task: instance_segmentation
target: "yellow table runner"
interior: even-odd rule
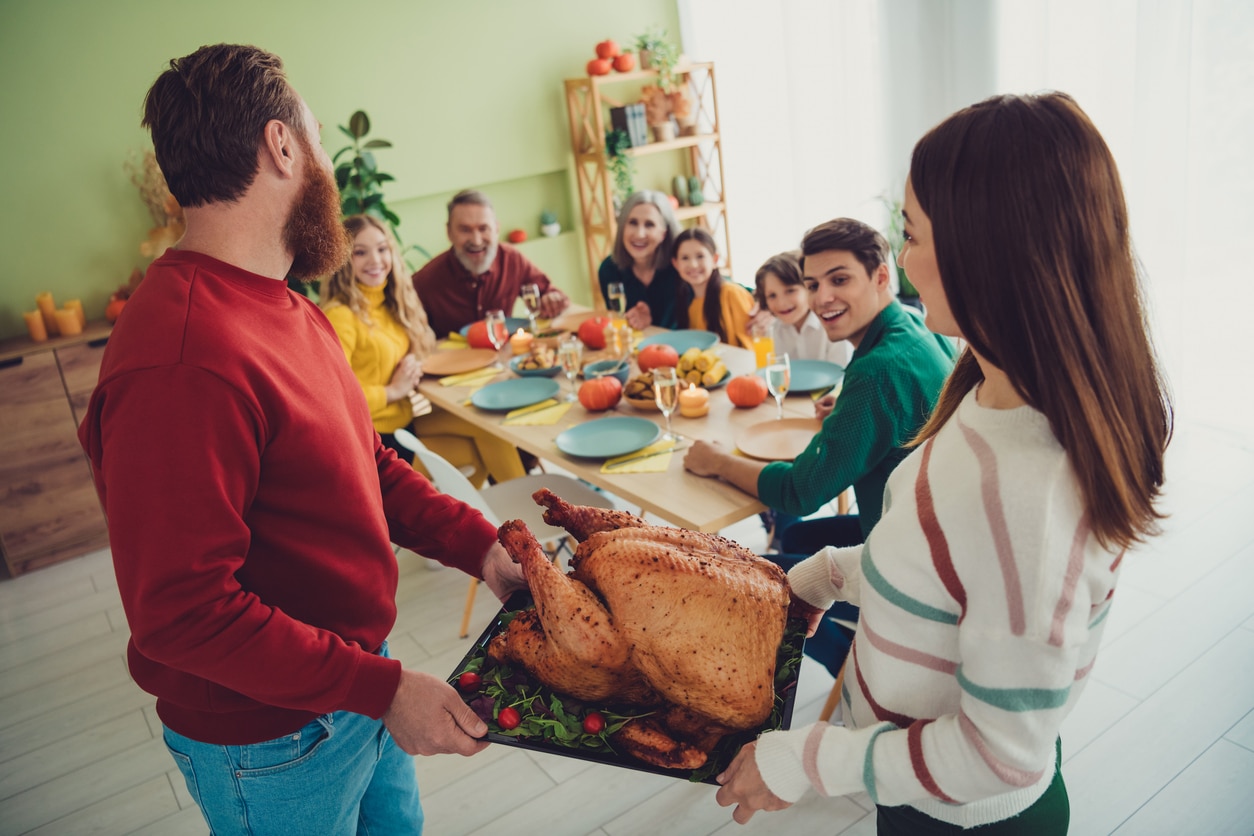
[[[509,411],[501,424],[515,426],[539,426],[556,424],[569,410],[573,406],[573,402],[560,402],[551,398],[538,404]]]
[[[614,474],[627,473],[646,473],[665,472],[669,469],[673,452],[681,448],[674,442],[662,440],[629,454],[609,459],[601,466],[601,472]]]

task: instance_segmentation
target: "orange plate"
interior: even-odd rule
[[[454,349],[435,353],[422,360],[422,370],[425,375],[440,376],[464,373],[487,367],[497,359],[497,352],[491,349]]]
[[[821,427],[821,423],[815,418],[786,418],[781,420],[772,420],[750,426],[740,431],[736,438],[736,446],[742,453],[753,458],[772,461],[781,460],[792,460],[805,449]]]

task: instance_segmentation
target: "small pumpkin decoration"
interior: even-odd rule
[[[619,380],[611,376],[586,380],[581,386],[578,393],[579,402],[590,412],[597,412],[609,410],[616,406],[621,397],[623,388]]]
[[[701,387],[691,385],[681,391],[678,397],[680,416],[691,418],[703,417],[709,413],[709,391]]]
[[[116,322],[122,310],[126,304],[128,298],[120,298],[118,293],[112,294],[104,312],[106,320],[111,324]]]
[[[579,326],[577,334],[586,347],[592,350],[603,350],[606,346],[604,331],[611,321],[607,316],[595,316],[586,320]]]
[[[679,354],[672,346],[659,343],[654,343],[642,348],[637,356],[637,363],[641,372],[647,372],[660,367],[676,367],[679,362]]]
[[[488,333],[486,320],[479,320],[471,325],[467,332],[467,339],[468,345],[472,348],[483,348],[492,349],[494,347],[491,341],[488,337]],[[507,337],[507,332],[504,325],[498,323],[498,332],[503,342]]]
[[[745,408],[756,407],[765,401],[769,393],[765,380],[753,374],[748,374],[733,378],[727,385],[727,394],[729,399],[736,407]]]

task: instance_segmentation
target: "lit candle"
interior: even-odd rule
[[[42,342],[48,340],[48,334],[45,325],[42,312],[38,309],[31,312],[25,312],[23,314],[31,339],[35,342]]]
[[[85,327],[86,323],[85,316],[81,300],[77,299],[67,300],[62,306],[66,309],[71,309],[76,311],[78,317],[80,328]]]
[[[513,355],[521,355],[529,353],[534,339],[532,335],[520,328],[510,339],[511,350]]]
[[[79,321],[79,314],[76,310],[69,308],[62,308],[54,311],[55,318],[57,323],[60,335],[65,336],[76,335],[82,333],[83,328]]]
[[[51,293],[46,291],[36,295],[36,303],[42,315],[48,336],[57,336],[60,334],[55,313],[55,304]]]

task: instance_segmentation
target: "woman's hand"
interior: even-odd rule
[[[636,330],[644,330],[652,325],[651,310],[646,302],[641,301],[625,312],[624,316],[630,327]]]
[[[751,742],[742,747],[728,768],[715,779],[721,785],[715,796],[718,805],[726,807],[734,804],[733,820],[745,825],[758,810],[775,811],[785,809],[792,805],[772,793],[763,780],[754,760],[755,742]]]
[[[836,396],[832,394],[827,394],[815,402],[815,414],[817,419],[821,422],[833,411],[836,400]]]
[[[388,403],[394,403],[407,397],[418,385],[421,379],[422,371],[421,363],[411,354],[404,357],[395,370],[389,383],[385,388]]]

